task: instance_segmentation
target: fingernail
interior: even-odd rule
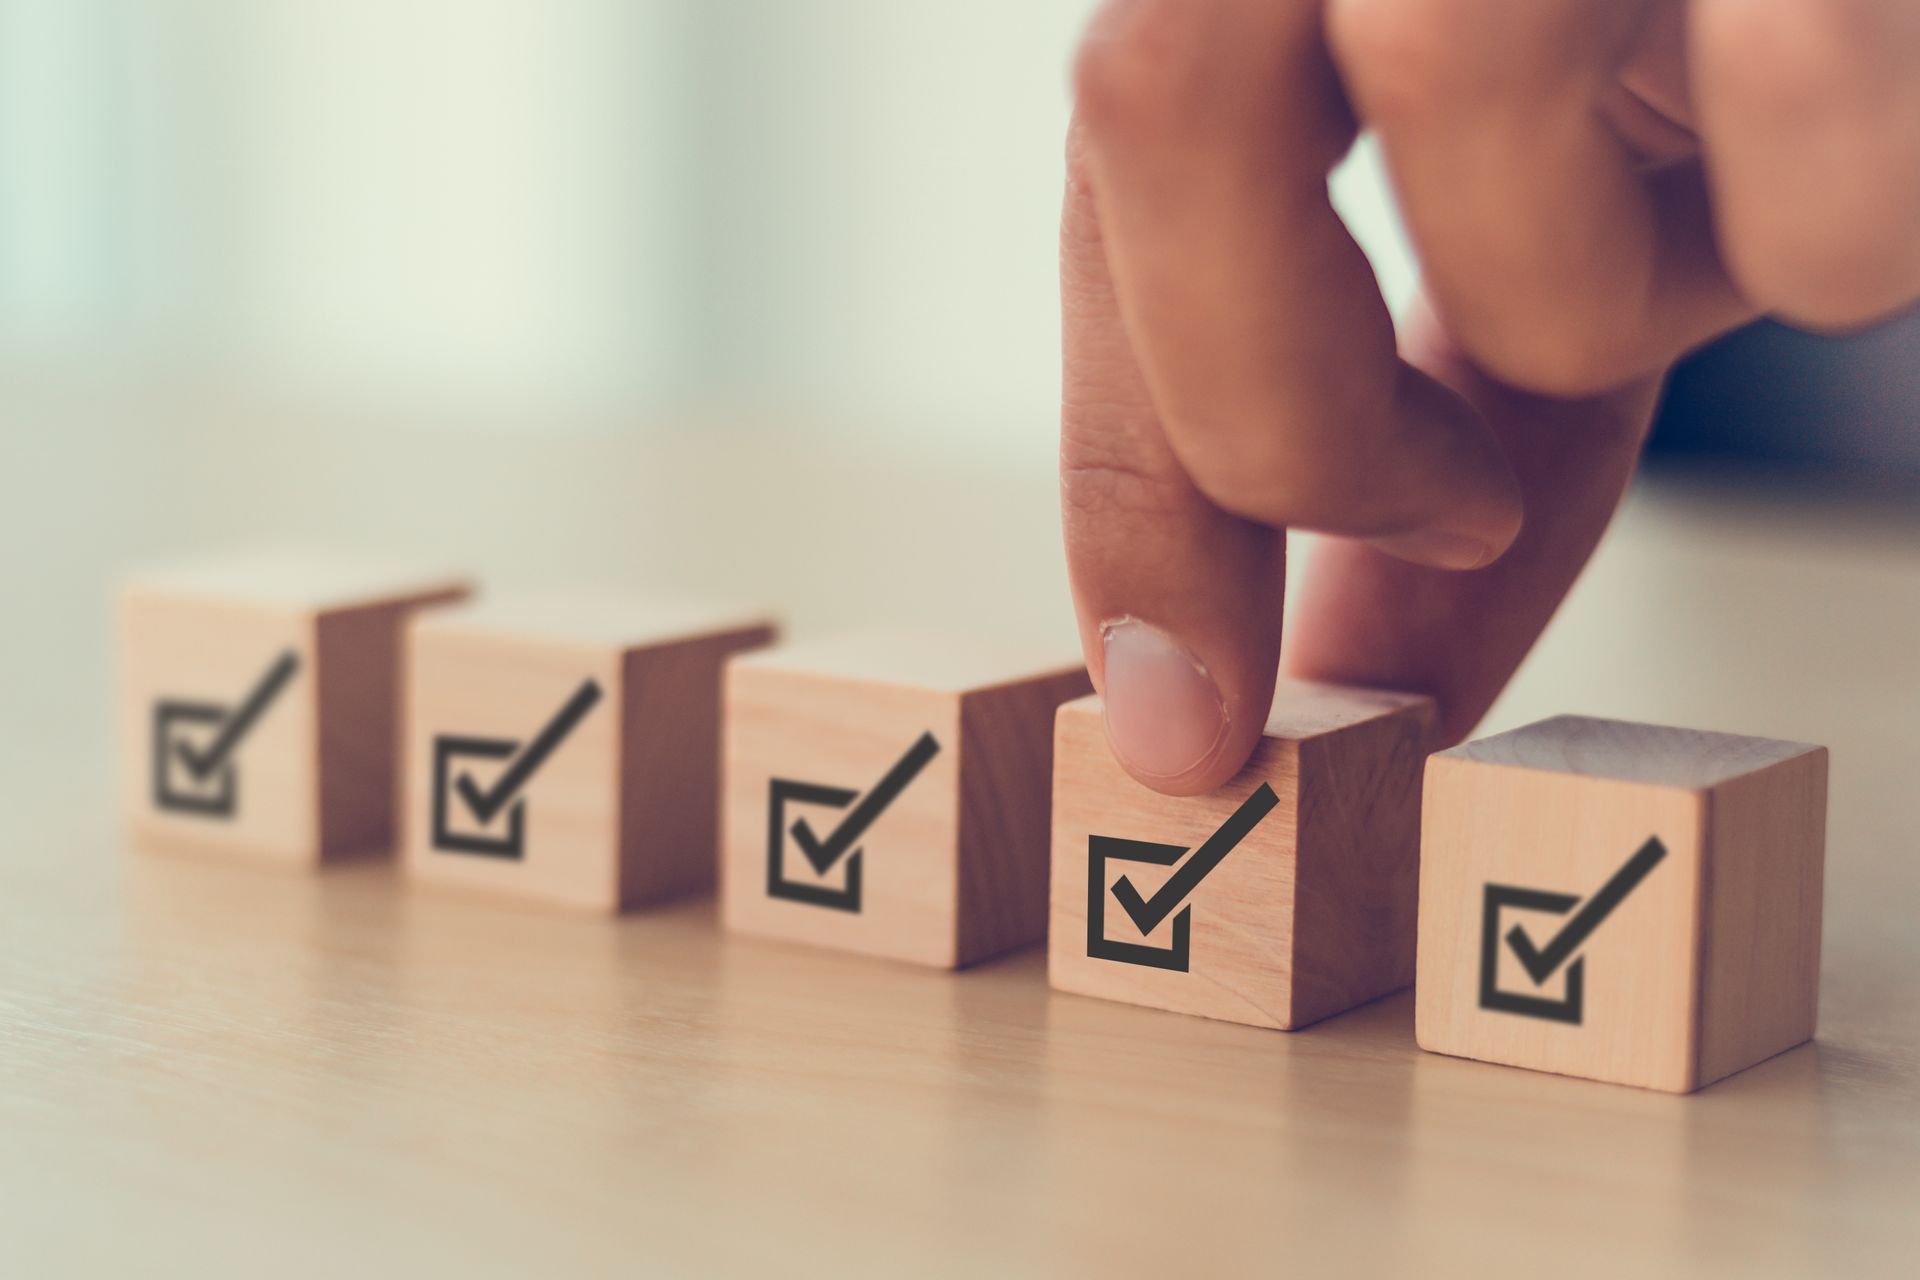
[[[1418,532],[1375,540],[1375,545],[1397,557],[1417,563],[1450,570],[1473,570],[1485,566],[1495,558],[1494,547],[1480,539],[1437,530],[1423,530]]]
[[[1163,632],[1129,617],[1104,627],[1104,697],[1106,728],[1115,753],[1128,768],[1144,777],[1171,778],[1188,773],[1211,757],[1227,733],[1227,718],[1223,698],[1201,664]]]

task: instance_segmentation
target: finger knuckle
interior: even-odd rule
[[[1314,528],[1321,524],[1320,513],[1297,492],[1283,482],[1270,478],[1264,481],[1229,471],[1209,471],[1195,477],[1196,486],[1216,508],[1238,518],[1279,528],[1292,527]]]
[[[1137,518],[1166,516],[1180,513],[1185,507],[1176,488],[1160,478],[1119,463],[1104,464],[1088,460],[1062,465],[1061,481],[1063,508],[1072,514],[1095,519],[1117,517]]]
[[[1860,74],[1859,48],[1870,43],[1860,5],[1846,0],[1770,0],[1769,4],[1723,3],[1711,6],[1702,21],[1704,42],[1710,50],[1715,79],[1738,98],[1744,112],[1762,111],[1770,117],[1791,121],[1829,106]]]
[[[1899,58],[1888,56],[1887,9],[1865,0],[1776,0],[1766,5],[1715,3],[1704,14],[1700,40],[1711,67],[1712,91],[1746,134],[1742,164],[1727,163],[1720,175],[1720,238],[1730,271],[1746,298],[1760,309],[1813,329],[1844,329],[1866,324],[1910,303],[1920,291],[1920,251],[1911,230],[1920,208],[1920,153],[1908,132],[1888,123],[1911,115],[1912,92]],[[1920,34],[1920,22],[1905,16],[1908,29]]]
[[[1108,4],[1081,45],[1074,65],[1073,80],[1079,113],[1089,129],[1101,134],[1130,133],[1156,127],[1179,112],[1180,105],[1205,84],[1207,75],[1205,5],[1185,0],[1119,0]]]
[[[1483,315],[1473,322],[1455,325],[1456,339],[1477,365],[1499,381],[1523,392],[1561,399],[1584,397],[1610,390],[1645,372],[1643,353],[1622,336],[1638,332],[1637,323],[1611,317],[1597,308],[1566,306],[1547,316],[1534,311]]]
[[[1104,243],[1091,171],[1083,143],[1083,131],[1077,123],[1070,133],[1065,166],[1065,186],[1061,222],[1062,265],[1069,280],[1091,278],[1105,269]],[[1070,293],[1066,301],[1070,309],[1074,300]]]
[[[1883,319],[1920,298],[1920,250],[1889,251],[1890,240],[1873,234],[1867,227],[1881,218],[1869,216],[1850,223],[1862,234],[1836,234],[1835,227],[1843,224],[1827,209],[1819,219],[1775,217],[1762,226],[1749,226],[1729,254],[1739,287],[1757,308],[1807,329],[1845,332]]]
[[[1242,431],[1198,449],[1190,449],[1185,459],[1195,487],[1217,507],[1241,518],[1278,526],[1327,527],[1367,527],[1375,518],[1372,496],[1355,463],[1359,461],[1351,442],[1335,446],[1306,440],[1300,432],[1278,428]]]
[[[1143,464],[1125,445],[1124,438],[1116,440],[1104,433],[1068,431],[1063,441],[1061,461],[1061,495],[1064,509],[1072,514],[1093,519],[1116,517],[1131,518],[1166,516],[1183,512],[1192,503],[1191,490],[1183,480],[1165,470]]]
[[[1429,113],[1437,106],[1457,100],[1481,82],[1469,58],[1470,46],[1459,39],[1459,31],[1484,29],[1486,0],[1334,0],[1328,11],[1327,35],[1348,85],[1370,120],[1390,124],[1399,119]]]

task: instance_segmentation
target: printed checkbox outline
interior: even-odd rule
[[[1565,995],[1559,999],[1501,990],[1498,981],[1499,955],[1504,945],[1501,932],[1501,908],[1536,911],[1561,916],[1571,913],[1583,899],[1579,896],[1490,883],[1484,889],[1479,1002],[1483,1010],[1508,1013],[1577,1026],[1582,1025],[1584,1012],[1584,955],[1564,967],[1566,978]]]
[[[1089,837],[1089,899],[1088,903],[1089,957],[1180,972],[1190,972],[1191,905],[1182,906],[1174,921],[1172,944],[1166,949],[1106,939],[1104,924],[1108,897],[1120,905],[1142,935],[1149,934],[1173,913],[1175,903],[1189,903],[1192,895],[1280,804],[1280,797],[1269,783],[1262,782],[1199,844],[1150,899],[1143,898],[1128,876],[1107,887],[1104,869],[1109,859],[1170,866],[1190,852],[1181,846],[1095,835]]]
[[[943,749],[936,736],[930,731],[922,733],[865,793],[832,786],[772,778],[769,797],[768,895],[773,898],[857,914],[862,910],[862,850],[855,847]],[[790,835],[817,874],[823,876],[843,860],[847,866],[845,887],[839,889],[791,881],[785,873],[786,838]],[[785,824],[785,806],[790,800],[848,811],[823,842],[804,818]]]
[[[162,699],[155,704],[152,719],[152,801],[157,811],[230,820],[238,808],[238,773],[231,756],[278,701],[303,665],[297,649],[282,651],[262,675],[257,678],[239,702],[230,707],[200,700]],[[199,750],[172,735],[171,728],[182,722],[220,725],[208,747]],[[217,774],[220,788],[210,796],[174,789],[171,763],[176,757],[190,778],[203,782]]]
[[[1111,860],[1171,867],[1190,851],[1184,846],[1093,835],[1089,837],[1088,868],[1088,956],[1092,958],[1185,973],[1191,970],[1191,903],[1172,916],[1171,944],[1165,948],[1107,938],[1105,928],[1106,905],[1110,898],[1106,868]]]
[[[527,741],[441,734],[434,739],[433,842],[438,851],[521,860],[525,855],[525,789],[604,698],[605,691],[598,681],[589,676]],[[452,830],[448,792],[458,791],[465,809],[484,827],[491,825],[503,811],[508,814],[509,830],[504,836],[473,835]],[[470,774],[452,775],[452,758],[456,755],[493,760],[512,759],[490,789],[479,791]]]
[[[156,704],[152,722],[152,801],[157,809],[167,812],[211,818],[231,818],[237,810],[237,771],[230,760],[220,765],[216,774],[217,789],[210,794],[179,791],[173,784],[174,726],[182,723],[216,725],[224,723],[229,713],[227,708],[217,703],[180,700],[163,700]]]
[[[452,827],[450,797],[455,788],[454,766],[461,759],[477,759],[495,762],[507,760],[517,754],[521,745],[518,740],[442,734],[433,740],[432,845],[437,851],[499,858],[511,861],[525,860],[525,797],[515,798],[506,811],[507,830],[498,835],[462,832]]]
[[[1617,912],[1669,854],[1666,845],[1657,834],[1651,836],[1591,895],[1580,897],[1489,883],[1483,902],[1481,977],[1481,1008],[1579,1025],[1583,1014],[1583,958],[1566,965],[1594,933]],[[1502,938],[1537,986],[1565,964],[1568,972],[1568,996],[1561,1002],[1500,991],[1497,981],[1498,956],[1495,949]],[[1573,916],[1542,949],[1525,929],[1517,926],[1503,935],[1499,933],[1498,906],[1511,904],[1525,910],[1530,902],[1535,909]]]
[[[863,901],[863,850],[855,849],[837,862],[846,869],[842,888],[788,880],[785,868],[788,826],[786,815],[788,803],[799,803],[840,810],[850,807],[860,794],[856,790],[779,778],[770,779],[767,878],[768,897],[855,914],[861,913]]]

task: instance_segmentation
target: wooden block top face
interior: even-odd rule
[[[727,925],[741,931],[943,967],[955,965],[958,954],[958,850],[961,756],[960,697],[949,693],[885,683],[864,683],[765,665],[755,656],[730,663],[726,683],[722,888]]]
[[[1565,715],[1460,746],[1440,754],[1447,758],[1688,790],[1704,789],[1823,749],[1808,744]]]
[[[1425,724],[1432,702],[1416,696],[1283,683],[1266,737],[1241,775],[1213,795],[1165,797],[1135,782],[1114,759],[1106,743],[1099,698],[1083,699],[1060,708],[1056,736],[1050,977],[1060,989],[1263,1026],[1289,1029],[1305,1020],[1295,1004],[1295,926],[1301,787],[1312,786],[1310,744],[1317,738],[1409,716]]]
[[[465,576],[440,566],[404,563],[308,550],[264,550],[144,572],[130,579],[125,589],[128,596],[175,598],[298,612],[323,612],[406,602],[457,599],[471,589]]]
[[[488,595],[459,607],[441,610],[421,620],[417,626],[437,631],[483,633],[529,641],[628,651],[712,638],[719,635],[770,630],[775,624],[769,613],[725,604],[658,598],[594,590],[567,590]]]
[[[892,685],[958,694],[1070,673],[1084,668],[1081,656],[1073,646],[986,641],[961,636],[875,629],[780,645],[737,660],[734,666],[783,671],[816,679]]]
[[[146,840],[244,852],[288,862],[310,862],[319,859],[318,789],[319,731],[315,675],[315,626],[313,618],[167,596],[129,596],[122,600],[120,715],[123,807],[136,834]]]
[[[1416,998],[1418,1040],[1423,1048],[1470,1058],[1671,1091],[1688,1091],[1697,1085],[1700,926],[1708,796],[1664,785],[1533,768],[1511,768],[1450,752],[1430,759],[1425,786]]]
[[[1301,741],[1365,725],[1386,716],[1429,708],[1432,701],[1424,696],[1387,691],[1344,687],[1299,680],[1281,680],[1277,686],[1265,730],[1267,738],[1286,741]]]
[[[623,654],[614,648],[535,643],[478,630],[419,625],[410,635],[407,727],[406,860],[409,874],[419,879],[599,910],[614,910],[619,902],[619,776]]]

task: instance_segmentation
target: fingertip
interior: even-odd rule
[[[1421,566],[1456,572],[1472,571],[1488,567],[1502,558],[1518,538],[1522,521],[1517,509],[1510,514],[1503,513],[1492,520],[1483,521],[1469,531],[1442,527],[1432,527],[1370,540],[1372,545],[1394,557]]]
[[[1259,733],[1248,733],[1247,724],[1261,721],[1225,695],[1204,663],[1165,632],[1134,618],[1123,618],[1102,626],[1103,702],[1108,741],[1117,761],[1141,784],[1167,795],[1193,795],[1213,790],[1236,774],[1250,755]]]
[[[1186,772],[1171,776],[1145,774],[1130,765],[1116,752],[1116,757],[1133,779],[1155,792],[1171,797],[1182,797],[1204,795],[1218,790],[1240,773],[1251,756],[1258,739],[1258,733],[1241,741],[1243,735],[1230,732],[1208,756]]]
[[[1402,403],[1422,410],[1430,422],[1448,426],[1458,446],[1452,457],[1457,467],[1438,504],[1418,527],[1366,539],[1374,546],[1395,558],[1426,567],[1458,572],[1482,569],[1501,559],[1518,539],[1525,519],[1525,500],[1510,457],[1487,428],[1484,418],[1461,393],[1443,379],[1409,365]],[[1414,316],[1403,339],[1412,355],[1422,353],[1463,377],[1467,372],[1454,364],[1458,355],[1442,345],[1433,313],[1426,311]]]

